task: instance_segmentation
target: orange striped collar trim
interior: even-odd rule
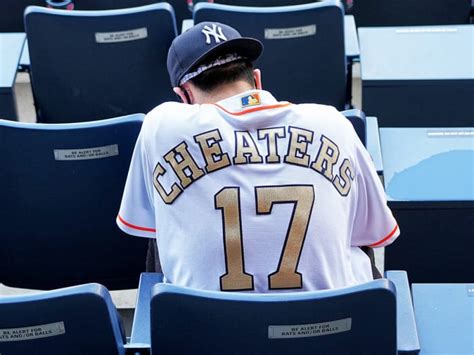
[[[382,244],[391,238],[397,231],[399,227],[397,226],[399,225],[395,225],[395,226],[391,232],[385,237],[381,240],[373,244],[369,245],[370,247],[374,247],[378,246]]]
[[[151,232],[156,233],[156,229],[143,227],[132,224],[126,221],[119,215],[117,216],[119,220],[119,221],[125,225],[126,226],[130,228],[142,231]]]
[[[283,102],[285,103],[280,103],[272,105],[267,105],[255,107],[241,111],[233,112],[230,111],[218,104],[212,104],[222,110],[228,114],[236,116],[239,116],[247,114],[258,111],[270,109],[286,107],[292,105],[290,102]]]

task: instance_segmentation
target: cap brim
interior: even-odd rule
[[[216,58],[222,55],[231,53],[235,53],[241,56],[247,58],[251,62],[253,62],[259,58],[263,51],[263,44],[259,40],[252,38],[245,37],[241,37],[222,42],[222,43],[214,47],[194,61],[184,73],[188,73],[198,66],[207,62],[208,59],[212,58]]]

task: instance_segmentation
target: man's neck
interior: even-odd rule
[[[211,92],[207,93],[201,91],[199,94],[199,97],[196,97],[196,103],[202,104],[206,104],[216,103],[227,98],[237,95],[246,91],[254,89],[251,85],[244,81],[240,81],[230,84],[226,84],[219,87]]]

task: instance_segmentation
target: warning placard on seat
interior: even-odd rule
[[[346,318],[344,319],[320,323],[293,325],[286,325],[268,326],[268,338],[273,339],[297,338],[308,337],[322,336],[329,335],[349,331],[351,330],[352,318]]]
[[[61,335],[66,333],[64,322],[60,320],[60,322],[38,325],[18,328],[8,328],[0,329],[0,342],[25,341],[35,339],[51,337]]]

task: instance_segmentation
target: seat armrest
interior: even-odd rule
[[[163,274],[159,273],[141,273],[140,279],[133,322],[130,343],[130,347],[136,345],[140,346],[145,345],[150,346],[150,312],[151,290],[154,285],[163,281]]]
[[[420,350],[420,346],[417,328],[416,325],[412,300],[407,274],[405,271],[387,271],[385,274],[386,278],[394,283],[396,288],[397,306],[397,344],[398,354],[419,354]]]
[[[368,116],[366,119],[367,141],[367,149],[372,158],[375,167],[378,174],[381,175],[383,174],[383,163],[382,156],[380,139],[378,121],[377,117],[372,117]]]

